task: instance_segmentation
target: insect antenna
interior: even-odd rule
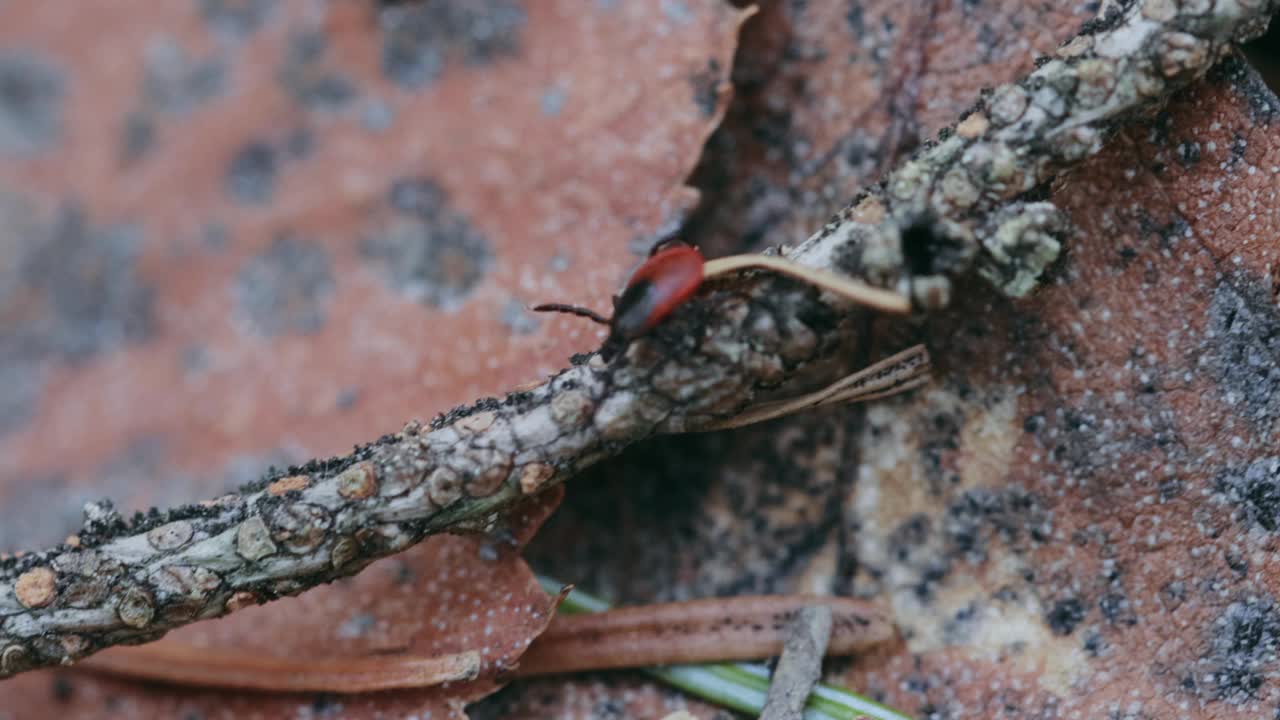
[[[568,304],[558,303],[545,303],[531,307],[531,310],[538,312],[555,312],[564,313],[586,318],[600,324],[607,325],[611,323],[610,319],[603,316],[587,308]]]

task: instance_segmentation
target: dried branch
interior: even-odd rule
[[[831,655],[843,656],[862,653],[897,636],[884,612],[864,601],[847,598],[820,598],[801,596],[759,596],[734,598],[716,598],[619,609],[606,612],[558,616],[521,659],[516,676],[532,676],[608,669],[762,659],[777,655],[790,640],[790,621],[816,602],[823,602],[827,631],[822,642]]]
[[[313,462],[216,500],[124,521],[107,503],[90,505],[83,531],[61,547],[0,562],[0,677],[81,658],[110,645],[146,642],[184,624],[299,592],[350,574],[437,531],[485,528],[508,503],[544,489],[650,435],[692,431],[733,417],[751,404],[792,396],[846,373],[868,311],[770,273],[758,273],[703,295],[607,363],[594,355],[539,385],[449,412],[425,428],[415,423],[341,458]],[[1150,0],[1116,3],[1028,77],[986,94],[969,114],[798,247],[782,253],[803,264],[856,277],[910,296],[925,310],[948,304],[952,279],[975,270],[1011,295],[1024,294],[1056,255],[1066,223],[1054,206],[1027,197],[1055,174],[1094,153],[1119,122],[1156,106],[1205,71],[1235,43],[1260,34],[1280,0]]]

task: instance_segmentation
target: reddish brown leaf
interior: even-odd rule
[[[716,0],[672,3],[602,3],[445,0],[389,4],[367,0],[156,3],[132,0],[51,13],[21,2],[0,7],[0,79],[20,91],[0,99],[0,239],[0,549],[9,551],[57,542],[76,527],[83,502],[108,495],[128,510],[208,498],[277,464],[336,452],[457,404],[536,379],[597,343],[596,328],[568,318],[542,318],[523,309],[529,302],[563,300],[604,307],[636,253],[678,221],[694,197],[682,184],[727,101],[727,78],[741,13]]]

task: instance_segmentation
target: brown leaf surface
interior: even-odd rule
[[[377,562],[356,577],[265,605],[245,609],[224,618],[181,628],[157,642],[138,648],[111,648],[85,662],[89,669],[42,671],[17,677],[4,683],[4,711],[15,717],[42,717],[54,706],[60,717],[279,717],[293,717],[311,712],[351,718],[424,717],[464,718],[463,706],[500,688],[498,676],[514,666],[531,641],[544,630],[554,614],[555,599],[544,593],[519,552],[559,504],[564,490],[559,487],[513,510],[502,537],[436,536],[397,556]],[[176,651],[198,660],[201,648],[238,658],[250,670],[265,660],[280,668],[276,682],[293,682],[314,669],[310,662],[422,659],[478,651],[482,662],[475,680],[438,687],[359,694],[251,692],[247,701],[226,702],[246,692],[229,688],[195,689],[186,684],[156,685],[108,677],[132,665],[130,660]],[[210,672],[197,664],[166,669],[201,676],[200,684],[209,682]]]
[[[336,453],[402,424],[551,373],[574,351],[594,347],[596,329],[569,318],[542,319],[523,309],[530,301],[563,300],[605,306],[637,252],[679,219],[694,197],[683,182],[727,101],[727,78],[741,13],[715,0],[662,3],[609,3],[434,0],[379,10],[375,0],[208,0],[165,3],[132,0],[60,11],[44,4],[4,3],[0,10],[0,86],[0,166],[0,551],[54,543],[76,528],[84,501],[110,495],[125,509],[189,502],[257,477],[267,466]]]

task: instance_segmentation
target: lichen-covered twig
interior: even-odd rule
[[[125,522],[106,503],[89,507],[84,530],[61,547],[0,561],[0,677],[77,659],[113,644],[146,642],[182,624],[216,616],[346,576],[439,530],[484,528],[506,504],[558,482],[648,435],[695,430],[733,417],[742,407],[796,395],[848,373],[866,310],[774,274],[755,273],[688,303],[663,325],[606,364],[595,356],[538,385],[448,413],[425,428],[414,423],[345,457],[301,466],[222,498]],[[971,112],[786,256],[803,264],[851,275],[912,297],[924,309],[947,304],[951,278],[975,269],[1011,295],[1026,293],[1057,252],[1065,221],[1052,205],[1026,196],[1057,173],[1095,152],[1117,122],[1155,106],[1209,68],[1234,43],[1261,32],[1280,0],[1152,0],[1117,3],[1027,78],[986,94]]]
[[[910,293],[918,305],[929,308],[946,306],[951,294],[950,278],[974,268],[1008,295],[1021,296],[1033,289],[1040,274],[1057,256],[1066,221],[1052,203],[1032,201],[1029,196],[1059,172],[1096,153],[1109,133],[1125,120],[1160,106],[1171,94],[1203,74],[1236,43],[1261,35],[1279,4],[1271,0],[1122,0],[1104,4],[1101,15],[1022,80],[984,93],[973,109],[892,173],[879,186],[855,200],[790,255],[807,263],[838,269],[886,287]]]

